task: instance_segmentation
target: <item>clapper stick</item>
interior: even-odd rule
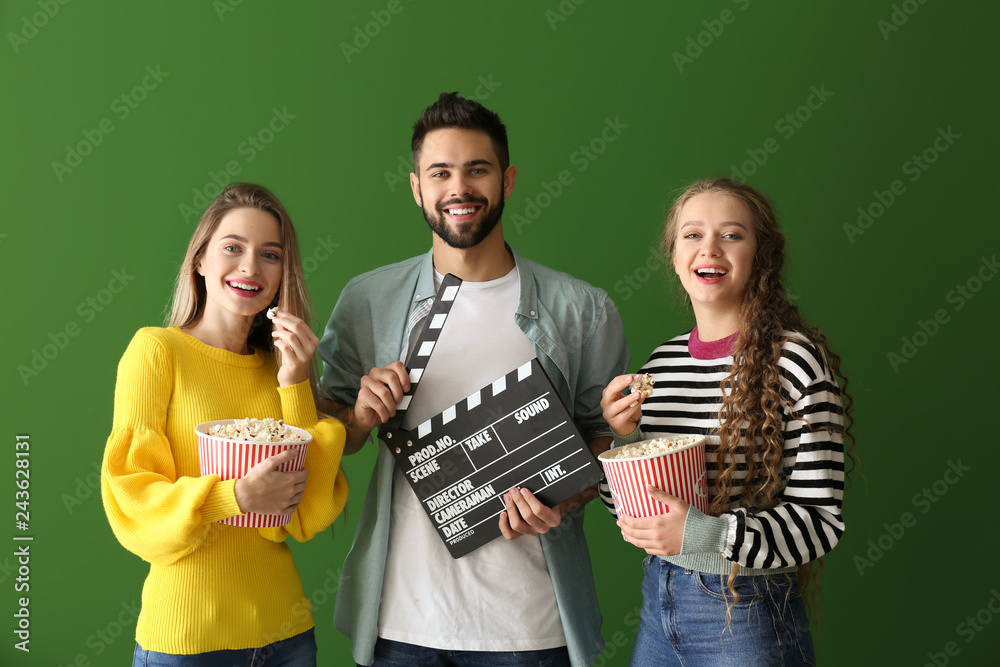
[[[407,410],[429,360],[462,283],[461,279],[449,272],[443,279],[427,317],[427,323],[423,328],[405,363],[410,378],[410,387],[396,407],[396,414],[379,428],[379,437],[388,444],[405,440],[408,436],[408,432],[400,428]]]

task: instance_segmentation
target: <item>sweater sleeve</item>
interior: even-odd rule
[[[173,389],[173,359],[155,337],[141,330],[136,334],[119,363],[115,394],[112,431],[106,444],[102,467],[102,499],[113,533],[125,548],[151,563],[169,564],[194,551],[205,538],[211,523],[241,513],[235,498],[234,481],[221,481],[217,475],[178,478],[171,446],[165,433],[168,410]]]
[[[721,544],[724,557],[745,567],[756,568],[794,567],[818,559],[833,549],[845,529],[841,513],[844,482],[843,413],[839,388],[819,351],[813,345],[787,344],[780,369],[783,388],[790,398],[791,410],[786,409],[784,417],[784,446],[786,482],[774,508],[753,512],[745,508],[736,508],[717,517],[707,516],[692,508],[686,521],[681,554],[718,551]]]
[[[345,506],[348,493],[347,481],[340,465],[345,443],[345,430],[341,422],[333,419],[319,419],[309,382],[304,381],[295,385],[278,388],[284,422],[306,429],[313,437],[306,455],[305,467],[309,473],[304,494],[299,506],[286,526],[258,529],[262,536],[272,541],[281,542],[289,535],[299,542],[307,541],[332,524]]]

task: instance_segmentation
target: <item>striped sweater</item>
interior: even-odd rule
[[[844,481],[843,418],[839,387],[819,349],[797,334],[789,332],[793,338],[784,344],[779,366],[782,395],[793,407],[783,406],[784,436],[784,486],[773,508],[754,512],[739,506],[746,470],[740,453],[736,455],[737,466],[730,495],[732,509],[715,518],[691,508],[685,523],[681,554],[664,559],[687,569],[727,575],[734,560],[742,566],[740,574],[755,575],[795,567],[823,556],[834,547],[845,529],[841,515]],[[722,398],[720,382],[730,373],[733,361],[730,350],[736,336],[723,351],[712,350],[714,344],[697,340],[697,329],[658,346],[640,372],[653,375],[655,392],[643,403],[640,427],[624,438],[616,437],[615,446],[670,434],[699,434],[707,436],[706,459],[709,497],[714,497],[719,467],[715,460],[719,444],[717,430]],[[611,510],[610,497],[602,483],[602,496]],[[792,412],[807,419],[812,427],[793,417]]]

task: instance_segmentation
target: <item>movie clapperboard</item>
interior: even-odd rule
[[[603,471],[536,358],[523,365],[409,431],[399,428],[463,281],[451,274],[445,276],[423,328],[406,361],[412,386],[397,406],[397,414],[378,431],[452,556],[457,559],[500,536],[499,516],[506,508],[501,497],[513,487],[528,488],[545,505],[553,507],[600,481]]]

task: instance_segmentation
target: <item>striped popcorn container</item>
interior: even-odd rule
[[[653,498],[647,491],[647,486],[652,485],[684,500],[702,512],[708,513],[705,453],[705,436],[698,436],[696,441],[664,453],[619,459],[613,458],[623,447],[612,448],[598,457],[604,469],[617,513],[635,517],[651,516],[666,513],[667,507]],[[634,443],[632,447],[638,446],[644,443]]]
[[[201,475],[218,475],[222,480],[237,479],[249,472],[252,467],[269,457],[290,449],[298,450],[297,456],[278,469],[284,471],[298,471],[303,469],[311,436],[306,430],[295,427],[287,427],[302,437],[303,441],[280,443],[240,441],[209,435],[212,426],[233,423],[232,418],[199,424],[195,429],[198,441],[200,469]],[[274,527],[286,525],[291,520],[291,515],[248,513],[221,519],[220,523],[242,527]]]

